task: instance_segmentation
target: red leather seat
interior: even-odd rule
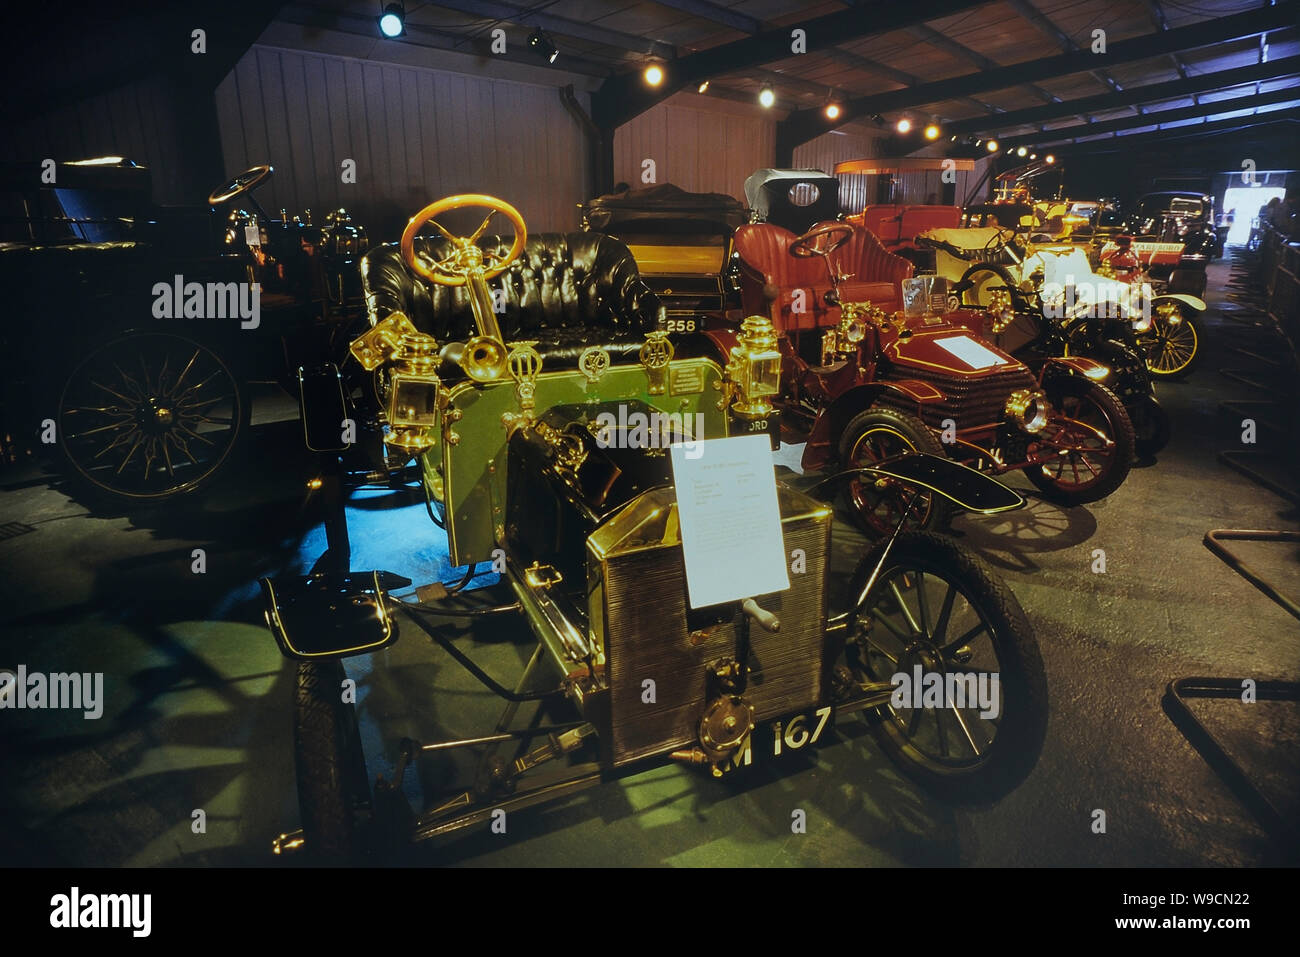
[[[836,325],[840,317],[840,309],[826,304],[823,296],[832,288],[822,257],[796,258],[787,251],[795,235],[782,227],[766,223],[741,226],[735,236],[734,247],[740,257],[741,297],[745,313],[769,315],[776,329],[787,333]],[[846,301],[867,301],[889,312],[902,307],[901,280],[912,275],[913,264],[888,252],[868,230],[852,224],[853,236],[831,255],[839,274],[852,277],[839,284],[841,298]]]
[[[861,225],[872,232],[883,244],[893,245],[908,237],[900,231],[900,216],[904,213],[905,207],[893,204],[873,204],[865,207],[861,216]]]
[[[948,228],[959,228],[963,210],[955,206],[933,205],[915,205],[902,208],[899,237],[902,242],[909,243],[913,242],[917,236],[931,229]]]

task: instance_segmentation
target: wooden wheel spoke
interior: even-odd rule
[[[909,626],[913,629],[914,634],[924,634],[920,626],[917,622],[910,609],[907,605],[895,580],[890,579],[889,587],[896,600],[898,601],[900,609]]]
[[[133,427],[133,422],[129,419],[125,420],[111,423],[81,432],[65,436],[69,440],[80,439],[107,431]]]
[[[130,440],[132,436],[139,432],[133,429],[132,431],[116,437],[110,444],[106,446],[93,456],[93,459],[97,459],[116,448],[120,447]]]
[[[138,433],[136,438],[131,447],[122,461],[116,469],[116,474],[121,474],[122,472],[144,440],[143,433]]]
[[[123,394],[112,389],[93,379],[89,379],[89,383],[93,386],[100,389],[130,405],[134,406],[138,404],[138,400]]]
[[[177,422],[177,428],[186,433],[191,437],[200,441],[209,446],[214,446],[213,442],[202,435],[190,429],[182,423]]]

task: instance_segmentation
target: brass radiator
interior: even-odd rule
[[[700,716],[710,698],[709,665],[735,653],[734,605],[696,611],[689,608],[678,524],[672,489],[648,490],[594,532],[588,540],[589,621],[593,639],[603,650],[610,698],[613,762],[619,765],[695,743]],[[802,572],[790,572],[791,589],[776,595],[756,596],[761,606],[781,618],[781,630],[774,634],[751,627],[750,679],[745,696],[759,721],[806,707],[821,698],[822,650],[826,614],[825,569],[829,546],[831,516],[829,508],[796,491],[777,486],[787,560],[797,548],[804,553]]]

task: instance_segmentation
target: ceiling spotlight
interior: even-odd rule
[[[698,85],[697,89],[697,93],[702,94],[708,90],[709,86],[709,81],[705,80]]]
[[[657,63],[651,63],[645,67],[643,74],[643,79],[650,87],[657,87],[662,84],[664,77],[664,71],[662,66]]]
[[[1050,165],[1055,163],[1055,157],[1051,154],[1047,154],[1044,158],[1046,163]]]
[[[1029,156],[1030,161],[1031,160],[1036,160],[1037,158],[1037,154],[1032,152]]]
[[[378,20],[379,29],[385,37],[392,38],[400,36],[404,31],[404,19],[405,15],[403,3],[389,3],[384,8]]]
[[[1016,151],[1016,155],[1020,157],[1025,157],[1028,151],[1025,147],[1021,146]]]
[[[936,140],[940,135],[940,129],[937,125],[932,123],[924,128],[924,135],[927,140]]]
[[[909,132],[911,128],[911,123],[909,119],[905,117],[898,119],[896,126],[898,133],[905,134]]]
[[[547,59],[548,63],[554,63],[558,56],[558,50],[547,34],[537,30],[529,38],[528,43],[534,50]]]
[[[827,119],[832,120],[836,120],[841,114],[841,108],[838,104],[831,102],[826,105],[824,109],[824,113]]]
[[[761,89],[758,97],[758,101],[763,108],[770,108],[774,105],[776,97],[773,88],[769,85],[764,85]]]
[[[958,139],[958,136],[953,134],[950,138],[950,142],[956,143]]]
[[[989,139],[985,145],[988,152],[993,153],[997,151],[999,147],[997,141],[993,139]]]

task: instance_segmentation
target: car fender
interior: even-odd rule
[[[1165,301],[1174,300],[1182,303],[1199,312],[1206,310],[1207,304],[1204,300],[1188,294],[1175,293],[1173,294],[1164,294],[1153,297],[1151,301],[1153,307]]]
[[[1110,367],[1104,363],[1084,356],[1069,356],[1067,357],[1050,357],[1046,359],[1045,366],[1064,367],[1068,372],[1077,374],[1096,381],[1100,381],[1110,374]]]
[[[917,406],[947,401],[947,396],[929,383],[919,380],[904,379],[874,382],[849,389],[820,411],[809,434],[801,462],[801,468],[811,471],[824,468],[834,461],[839,437],[853,417],[873,405],[882,394],[890,392]]]

